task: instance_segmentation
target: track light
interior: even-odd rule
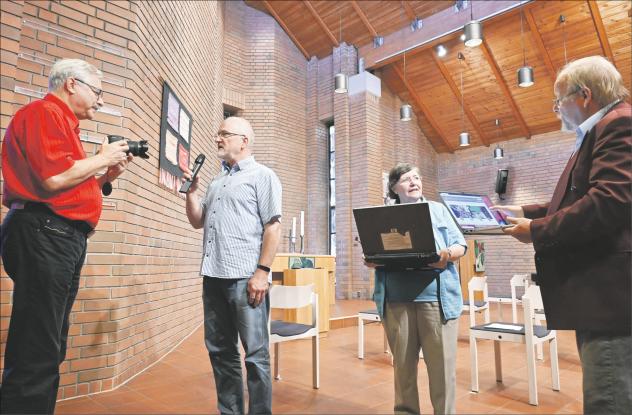
[[[384,43],[384,37],[382,36],[377,36],[373,38],[373,47],[376,48],[377,48],[383,45]]]
[[[412,21],[410,25],[412,33],[413,32],[414,32],[421,29],[423,26],[423,22],[421,18],[415,17]]]
[[[443,44],[442,46],[441,44],[436,47],[436,52],[438,57],[445,57],[447,54],[447,49]]]

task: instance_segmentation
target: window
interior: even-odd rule
[[[330,255],[336,255],[336,233],[335,210],[336,203],[335,182],[335,128],[333,124],[327,126],[328,133],[329,175],[329,249]]]

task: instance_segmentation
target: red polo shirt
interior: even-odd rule
[[[42,182],[71,168],[77,160],[85,159],[86,155],[79,139],[79,120],[67,105],[53,94],[48,94],[43,99],[35,101],[18,110],[8,126],[2,146],[2,171],[4,178],[3,204],[9,208],[14,201],[31,201],[45,203],[57,214],[68,219],[85,221],[93,227],[97,225],[102,210],[102,198],[98,183],[94,177],[86,180],[73,188],[56,193],[49,193],[42,187]]]

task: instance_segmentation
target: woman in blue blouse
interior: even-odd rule
[[[431,400],[435,413],[455,413],[456,360],[458,321],[462,308],[462,299],[459,276],[454,261],[466,253],[466,241],[445,206],[437,202],[425,200],[422,194],[422,182],[418,168],[409,164],[400,163],[391,170],[389,176],[389,196],[398,203],[429,203],[436,248],[441,260],[431,265],[437,271],[394,271],[377,266],[374,298],[383,323],[393,356],[395,396],[394,412],[420,413],[417,379],[417,371],[420,347],[423,351],[428,373]],[[367,263],[368,267],[376,265]]]

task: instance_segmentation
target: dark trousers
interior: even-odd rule
[[[66,220],[44,209],[26,210],[11,210],[2,224],[2,256],[5,269],[14,283],[12,311],[6,346],[2,384],[0,388],[0,410],[1,414],[20,413],[50,414],[54,412],[59,382],[59,366],[65,358],[69,325],[69,315],[78,290],[80,273],[86,254],[86,235]]]
[[[606,414],[611,415],[632,413],[632,336],[628,333],[606,333],[594,331],[576,330],[576,339],[583,372],[583,402],[585,414]]]
[[[245,352],[245,361],[249,399],[249,414],[271,414],[272,391],[270,363],[268,325],[269,311],[269,295],[257,308],[248,304],[247,284],[249,279],[225,279],[204,277],[203,285],[204,325],[205,342],[213,369],[220,414],[244,414],[244,387],[242,375],[241,359],[238,341],[240,339]]]

